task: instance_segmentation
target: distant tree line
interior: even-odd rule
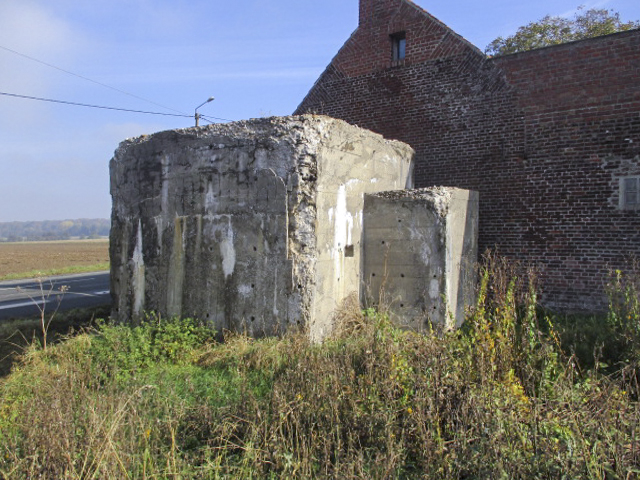
[[[110,219],[78,219],[75,220],[35,221],[23,222],[0,222],[0,242],[34,241],[53,240],[64,240],[74,238],[97,238],[109,235],[110,225]]]

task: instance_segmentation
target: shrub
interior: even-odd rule
[[[628,272],[617,270],[611,273],[607,288],[609,299],[609,310],[608,319],[619,343],[620,353],[619,360],[623,362],[637,364],[640,359],[640,267],[637,262],[633,261],[632,266]]]
[[[209,342],[213,342],[215,337],[215,331],[190,318],[183,319],[177,318],[170,318],[166,319],[154,314],[149,314],[144,321],[134,326],[119,324],[103,324],[92,339],[92,345],[91,354],[95,364],[119,375],[128,375],[140,370],[162,363],[180,364],[189,362],[197,348]]]

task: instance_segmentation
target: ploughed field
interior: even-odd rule
[[[32,276],[39,272],[46,275],[105,270],[109,268],[108,239],[93,239],[91,240],[78,240],[34,242],[0,243],[0,280]]]

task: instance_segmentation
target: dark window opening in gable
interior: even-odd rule
[[[391,35],[392,45],[392,61],[397,62],[405,59],[406,49],[406,36],[405,32],[399,32]]]

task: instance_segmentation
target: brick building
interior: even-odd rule
[[[444,185],[480,191],[480,250],[496,247],[503,254],[540,267],[545,305],[566,310],[591,310],[606,307],[603,285],[609,268],[626,268],[630,255],[640,255],[640,29],[492,59],[431,15],[408,0],[360,0],[360,23],[295,112],[326,114],[411,144],[416,151],[416,186]]]

